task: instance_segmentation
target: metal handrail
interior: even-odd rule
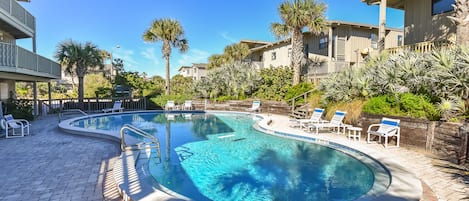
[[[121,127],[120,131],[121,143],[121,149],[122,151],[126,151],[127,145],[126,147],[125,138],[126,130],[132,131],[133,132],[138,135],[150,140],[151,141],[150,143],[155,145],[156,146],[151,146],[148,148],[156,148],[157,150],[158,158],[162,159],[161,158],[161,155],[159,139],[156,137],[136,127],[129,124],[125,124]],[[149,147],[144,147],[147,148]]]
[[[294,112],[295,108],[295,103],[296,99],[303,96],[306,103],[307,99],[307,95],[310,93],[314,92],[315,90],[316,89],[312,89],[308,91],[303,93],[288,100],[286,101],[289,102],[291,101],[292,103],[292,112]]]
[[[79,109],[69,109],[67,110],[63,110],[59,112],[59,122],[60,122],[63,116],[63,113],[74,112],[78,112],[82,114],[83,116],[87,116],[89,115],[85,112]]]

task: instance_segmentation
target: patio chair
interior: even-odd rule
[[[323,115],[324,111],[324,109],[320,108],[315,108],[313,112],[313,113],[309,119],[293,119],[289,120],[291,121],[290,127],[304,127],[308,124],[313,123],[321,123],[325,122],[321,119]]]
[[[192,100],[186,100],[183,106],[183,110],[192,110]]]
[[[23,119],[14,119],[12,115],[10,114],[6,115],[4,115],[4,120],[5,134],[6,138],[24,137],[26,135],[30,135],[30,128],[31,124],[27,120]],[[21,129],[21,134],[19,134],[15,133],[15,130],[19,130],[17,129]],[[26,133],[25,131],[26,128]]]
[[[123,112],[122,102],[121,100],[117,100],[116,102],[115,100],[113,107],[111,108],[107,108],[102,110],[104,113],[111,112],[111,113],[116,112]]]
[[[174,101],[170,100],[168,100],[165,106],[165,110],[172,110],[176,109],[176,106]]]
[[[396,146],[394,147],[399,147],[400,137],[400,129],[399,125],[400,121],[399,119],[395,119],[387,118],[383,117],[380,124],[374,124],[370,125],[367,132],[368,134],[367,139],[367,143],[370,143],[370,135],[375,135],[379,137],[378,142],[381,142],[381,137],[384,137],[385,139],[384,145],[386,149],[388,146],[388,138],[395,136],[397,137]],[[372,129],[378,127],[378,129],[376,130],[372,130]]]
[[[252,104],[252,107],[247,109],[249,110],[247,111],[254,112],[256,111],[259,112],[261,111],[260,104],[261,106],[261,101],[257,100],[254,100]]]
[[[343,122],[346,112],[342,111],[336,111],[334,115],[331,119],[330,121],[322,121],[324,122],[315,123],[307,125],[307,127],[311,132],[314,128],[316,132],[317,135],[319,133],[319,129],[330,128],[334,129],[337,128],[337,134],[340,134],[340,129],[346,126],[345,125]],[[344,131],[345,133],[345,129],[343,129]]]

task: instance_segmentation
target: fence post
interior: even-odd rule
[[[90,99],[86,99],[88,100],[88,113],[92,112],[91,111],[91,106]]]
[[[205,99],[204,102],[204,111],[208,110],[207,109],[207,99]]]

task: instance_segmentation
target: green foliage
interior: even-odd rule
[[[116,77],[115,82],[116,85],[119,85],[132,88],[133,96],[155,96],[160,94],[164,92],[164,86],[165,80],[159,76],[155,76],[150,79],[147,79],[144,73],[141,74],[137,72],[124,72],[119,73]]]
[[[285,100],[289,100],[304,93],[313,89],[313,87],[312,83],[308,82],[302,82],[290,88],[287,92],[285,96]],[[303,97],[301,97],[297,99],[295,103],[301,104],[305,101]]]
[[[195,92],[195,96],[203,98],[210,98],[215,99],[221,96],[229,96],[235,99],[242,99],[254,93],[258,86],[260,79],[258,72],[246,63],[235,62],[235,63],[226,64],[218,68],[213,69],[210,71],[205,79],[198,80],[194,85],[193,91]]]
[[[466,111],[465,102],[460,98],[456,96],[452,96],[447,99],[442,97],[440,103],[437,104],[438,111],[439,111],[442,118],[446,120],[455,120],[463,116]]]
[[[163,109],[169,99],[175,101],[176,104],[182,104],[186,101],[184,100],[191,100],[192,98],[193,97],[181,94],[175,94],[171,95],[161,95],[156,97],[150,98],[150,100],[152,103],[157,105],[161,107]]]
[[[84,79],[84,97],[87,98],[95,98],[98,94],[98,97],[103,98],[107,98],[111,96],[111,89],[112,87],[110,81],[107,79],[101,74],[87,74]]]
[[[266,68],[261,70],[259,74],[260,74],[261,79],[259,84],[258,89],[254,94],[254,96],[263,99],[279,101],[284,100],[286,95],[288,91],[292,85],[293,75],[293,71],[288,67],[279,67],[277,68]]]
[[[16,100],[10,97],[7,101],[4,111],[5,114],[12,114],[14,118],[19,119],[25,119],[30,120],[30,121],[34,119],[32,112],[33,110],[32,101],[26,100]]]
[[[376,114],[396,116],[404,116],[416,118],[422,118],[431,120],[435,120],[439,119],[439,115],[437,110],[435,106],[431,103],[428,97],[423,95],[416,95],[409,93],[404,93],[397,96],[384,95],[371,98],[367,102],[363,107],[363,112],[372,114]]]
[[[171,89],[171,94],[180,94],[185,96],[192,97],[193,95],[193,79],[190,77],[184,77],[181,75],[176,75],[172,77],[171,81],[171,85],[172,91]]]

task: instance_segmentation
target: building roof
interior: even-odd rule
[[[269,42],[264,41],[252,40],[244,39],[239,42],[242,43],[247,44],[250,49],[253,48],[260,47],[258,46],[263,46],[271,43]]]
[[[387,0],[387,7],[403,10],[404,10],[404,0]],[[360,0],[363,2],[368,4],[369,5],[378,5],[380,2],[380,0]]]
[[[183,69],[188,68],[193,68],[190,66],[182,66],[177,70],[180,71]]]

